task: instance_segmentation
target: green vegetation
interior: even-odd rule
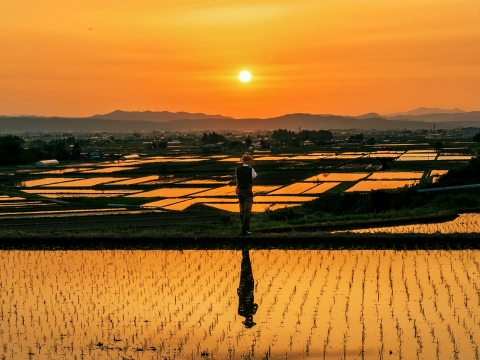
[[[446,174],[440,177],[436,184],[433,186],[438,187],[442,187],[462,185],[476,184],[480,184],[480,161],[478,158],[474,158],[467,165],[451,170]]]
[[[277,141],[285,145],[295,146],[293,147],[299,146],[301,142],[309,141],[317,145],[321,145],[328,141],[331,141],[333,138],[333,134],[329,131],[321,130],[317,131],[313,130],[303,130],[297,133],[284,129],[274,130],[271,136],[272,139]]]
[[[480,197],[475,189],[466,189],[443,192],[418,193],[416,188],[407,188],[394,191],[375,191],[368,193],[346,193],[345,190],[352,186],[353,182],[344,181],[326,193],[320,195],[318,199],[300,206],[252,215],[252,230],[265,231],[269,229],[288,228],[305,225],[355,223],[360,227],[362,222],[373,220],[392,220],[408,218],[415,218],[454,211],[480,209]],[[260,161],[254,166],[260,175],[255,181],[255,185],[284,185],[300,181],[323,172],[369,172],[380,171],[382,158],[366,158],[281,161]],[[168,187],[171,179],[172,183],[190,179],[233,178],[234,162],[222,162],[212,158],[205,161],[193,162],[188,161],[141,164],[135,169],[123,171],[115,175],[123,177],[135,177],[153,175],[166,175],[157,184],[133,184],[129,189],[150,190],[155,187]],[[131,230],[154,236],[162,234],[191,234],[231,235],[239,233],[239,222],[237,214],[214,209],[201,204],[196,204],[184,211],[175,213],[186,221],[174,226],[170,224],[153,228]],[[450,186],[480,183],[480,161],[476,159],[461,167],[458,161],[401,161],[388,163],[398,171],[426,171],[418,188]],[[82,208],[107,208],[113,204],[134,209],[150,201],[144,198],[112,197],[90,198],[64,198],[60,200],[49,200],[39,195],[27,194],[13,187],[14,183],[46,176],[22,170],[11,176],[4,175],[0,179],[2,187],[0,193],[45,202],[67,203],[73,207]],[[16,154],[23,160],[31,154],[53,154],[57,151],[58,155],[73,160],[73,154],[79,154],[84,142],[68,137],[64,141],[56,140],[50,141],[36,140],[29,144],[29,149],[25,149],[23,139],[12,136],[0,138],[0,148],[3,154]],[[334,147],[330,144],[312,146],[312,150],[305,150],[300,147],[272,148],[270,154],[304,154],[308,151],[349,152],[372,152],[393,149],[366,145],[370,138],[361,134],[346,134],[343,142]],[[297,133],[278,129],[271,137],[278,143],[285,141],[317,141],[320,131],[304,131]],[[113,157],[118,159],[120,153],[134,152],[136,144],[126,138],[122,141],[112,136],[107,145]],[[162,149],[158,146],[147,151],[149,155],[183,156],[201,153],[202,148]],[[213,216],[214,220],[207,223],[189,223],[188,219],[195,210]],[[221,148],[215,153],[239,158],[245,149]],[[440,177],[437,183],[431,184],[432,178],[427,175],[431,169],[449,170],[448,174]],[[454,155],[470,155],[477,145],[473,144],[450,152]],[[244,134],[236,140],[240,145],[252,143],[252,138]],[[96,190],[122,189],[121,187],[99,184],[92,188]],[[254,134],[256,146],[270,135]],[[107,230],[113,234],[123,234],[124,230],[120,227]],[[200,139],[200,136],[181,139],[192,144]],[[73,151],[69,154],[65,145],[73,141]],[[172,136],[163,136],[157,143],[166,143]],[[415,149],[431,149],[433,145],[422,144]],[[104,230],[94,229],[90,236],[100,235]],[[442,139],[447,153],[452,144]],[[100,175],[83,173],[81,177],[95,177]],[[212,140],[217,134],[204,134]],[[52,230],[51,234],[56,233],[60,234],[62,230]],[[406,146],[400,150],[413,149]],[[66,176],[60,173],[51,176]],[[1,159],[6,162],[7,156]]]
[[[64,141],[58,140],[52,140],[47,143],[40,140],[35,140],[27,150],[25,147],[25,140],[17,136],[9,135],[0,138],[0,166],[6,166],[23,165],[36,162],[40,160],[49,159],[55,159],[59,161],[72,160],[79,160],[81,157],[81,148],[79,143],[69,144],[70,138],[68,138]],[[73,145],[71,152],[69,149],[69,145]]]
[[[213,133],[204,133],[201,139],[201,141],[205,144],[215,144],[219,142],[224,142],[227,140],[224,136],[219,134],[215,132],[211,132]]]

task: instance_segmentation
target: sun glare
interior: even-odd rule
[[[250,81],[251,79],[251,75],[249,71],[245,70],[239,74],[239,77],[240,81],[245,83]]]

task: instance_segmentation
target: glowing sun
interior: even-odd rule
[[[245,83],[250,81],[251,79],[251,75],[249,71],[245,70],[241,72],[240,71],[239,78],[240,81]]]

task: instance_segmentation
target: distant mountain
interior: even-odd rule
[[[101,114],[90,117],[92,119],[107,119],[114,120],[137,121],[146,121],[163,122],[175,120],[187,120],[212,119],[231,119],[233,118],[220,115],[209,115],[201,113],[175,112],[177,113],[165,111],[158,112],[146,111],[141,112],[137,111],[130,112],[126,111],[117,110],[110,113],[101,115]]]
[[[357,116],[354,118],[361,119],[378,118],[385,118],[385,116],[383,116],[377,113],[373,112],[372,113],[368,113],[363,115]]]
[[[419,115],[401,115],[386,117],[389,121],[393,120],[410,121],[417,121],[433,123],[432,122],[438,123],[455,122],[476,121],[480,120],[480,111],[473,111],[475,112],[451,113],[439,113]]]
[[[435,108],[419,107],[419,108],[405,112],[400,112],[391,114],[387,114],[383,116],[389,117],[400,116],[416,116],[420,115],[439,114],[455,114],[464,113],[466,112],[458,108],[451,109],[451,110],[447,109]]]
[[[447,129],[458,127],[480,127],[480,111],[459,114],[438,114],[415,116],[400,116],[393,118],[370,117],[360,118],[330,115],[290,114],[268,119],[260,119],[256,118],[246,119],[220,118],[190,119],[164,121],[122,120],[95,118],[24,117],[0,117],[0,126],[1,134],[8,134],[48,132],[66,133],[73,132],[105,132],[110,133],[168,131],[211,131],[232,130],[247,131],[285,129],[296,131],[301,130],[323,130],[356,129],[360,131],[365,129],[390,130],[407,129],[412,130],[433,128],[432,122],[441,123],[441,128]]]

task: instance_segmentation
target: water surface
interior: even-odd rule
[[[0,251],[1,284],[0,319],[2,323],[0,356],[9,359],[275,359],[475,359],[480,341],[478,309],[479,296],[480,252],[475,250],[451,251],[297,250],[189,251],[131,251],[123,250],[101,251],[11,251]]]

